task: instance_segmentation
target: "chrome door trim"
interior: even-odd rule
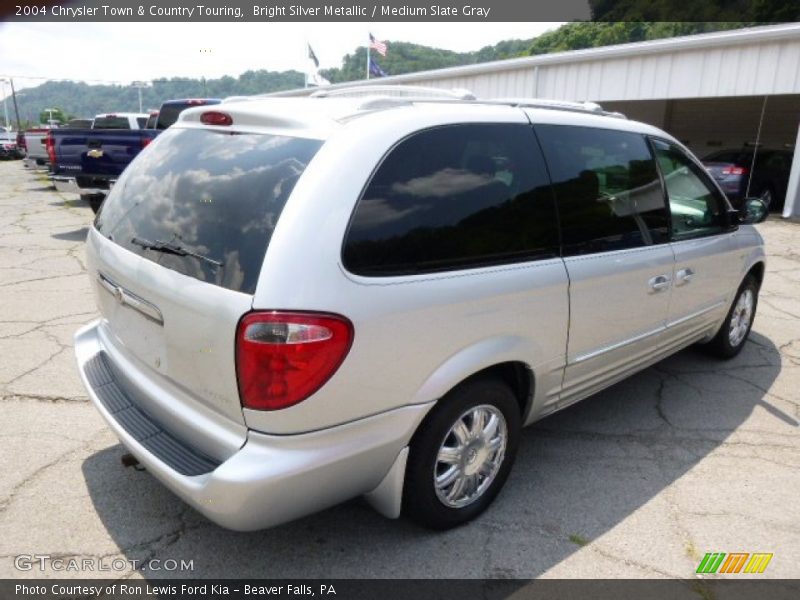
[[[683,323],[694,319],[718,308],[726,304],[726,300],[722,300],[702,309],[689,314],[667,322],[666,328],[674,327]]]
[[[121,305],[134,309],[147,318],[151,320],[159,325],[163,326],[164,322],[161,311],[154,305],[131,292],[102,273],[98,273],[98,281],[103,289],[110,293]]]
[[[663,324],[657,328],[643,333],[638,334],[630,338],[586,352],[577,356],[567,364],[571,365],[576,364],[596,357],[606,353],[623,347],[640,341],[663,332],[666,328]]]

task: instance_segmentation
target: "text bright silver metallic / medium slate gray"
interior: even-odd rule
[[[428,527],[445,528],[464,523],[484,511],[505,483],[517,449],[520,428],[594,393],[695,342],[726,359],[737,354],[745,342],[755,314],[765,258],[761,237],[752,225],[766,216],[757,199],[737,213],[694,156],[667,133],[591,106],[519,100],[479,101],[398,92],[388,96],[232,99],[215,106],[188,110],[131,163],[106,199],[87,238],[87,259],[102,317],[76,333],[76,352],[81,375],[93,402],[122,442],[152,474],[209,519],[234,530],[270,527],[363,494],[385,516],[405,514]]]

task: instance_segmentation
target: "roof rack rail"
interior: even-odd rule
[[[471,91],[463,89],[449,89],[420,86],[388,85],[358,85],[332,89],[323,89],[313,92],[309,97],[316,98],[354,97],[377,96],[422,99],[473,100],[477,99]]]
[[[485,101],[489,103],[506,104],[514,106],[560,110],[589,113],[605,116],[627,119],[623,113],[605,111],[600,104],[588,101],[575,102],[571,101],[539,98],[492,98]]]
[[[615,118],[627,119],[627,116],[619,112],[605,111],[600,104],[588,101],[579,102],[553,99],[520,97],[478,98],[469,90],[457,88],[449,89],[421,86],[393,85],[354,85],[333,89],[318,89],[307,97],[314,98],[359,98],[363,99],[356,110],[363,111],[379,110],[418,103],[446,103],[456,101],[471,104],[485,104],[547,109],[586,113]],[[232,96],[224,99],[225,102],[235,101],[259,100],[271,97],[271,93],[252,96]]]

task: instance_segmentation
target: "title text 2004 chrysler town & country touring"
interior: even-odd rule
[[[81,375],[93,402],[123,443],[153,475],[208,518],[230,529],[249,530],[275,525],[362,495],[387,517],[404,514],[429,527],[449,528],[475,517],[489,505],[506,480],[518,446],[521,427],[588,396],[697,341],[721,357],[735,356],[748,336],[764,271],[763,241],[751,224],[764,218],[761,204],[752,200],[745,216],[736,213],[693,155],[663,131],[591,108],[522,101],[473,101],[375,96],[229,100],[217,106],[189,110],[132,162],[104,203],[87,238],[87,257],[102,318],[76,333],[76,351]]]

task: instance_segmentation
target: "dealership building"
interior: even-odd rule
[[[630,118],[652,124],[669,132],[701,156],[723,149],[738,149],[759,144],[759,148],[794,150],[800,141],[800,23],[752,28],[542,55],[402,75],[351,83],[345,86],[395,84],[468,89],[479,98],[537,98],[598,102],[607,110],[622,112]],[[783,216],[800,216],[800,153],[794,153]],[[284,92],[278,95],[302,95],[312,93],[314,88]],[[324,89],[335,89],[346,84],[338,84]]]

